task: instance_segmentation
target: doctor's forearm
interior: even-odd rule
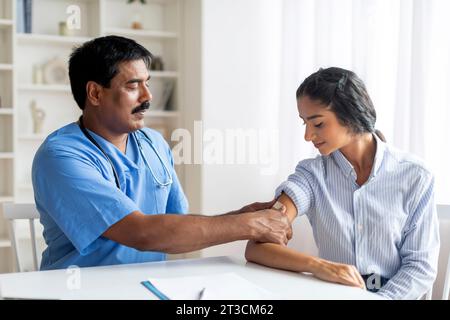
[[[277,210],[267,210],[230,215],[211,216],[166,214],[146,215],[139,211],[135,211],[129,214],[105,231],[103,236],[120,244],[144,251],[157,251],[169,253],[182,253],[201,249],[206,247],[239,240],[251,240],[274,243],[285,244],[291,234],[291,226],[285,214]]]
[[[139,250],[154,251],[159,251],[173,254],[178,253],[183,253],[203,249],[203,248],[228,242],[239,240],[249,239],[253,237],[251,228],[249,228],[244,215],[201,216],[199,215],[166,215],[158,215],[146,216],[144,230],[141,236],[142,241],[139,245]]]

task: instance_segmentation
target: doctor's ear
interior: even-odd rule
[[[103,87],[99,84],[93,81],[88,81],[86,85],[86,100],[90,102],[90,104],[94,106],[98,106],[100,103],[101,94]]]

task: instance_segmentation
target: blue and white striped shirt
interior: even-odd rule
[[[294,173],[276,189],[276,198],[283,192],[289,196],[295,204],[300,215],[306,214],[311,225],[320,257],[332,261],[356,266],[361,274],[377,274],[390,280],[377,292],[382,296],[393,299],[416,299],[430,289],[436,276],[439,250],[439,228],[434,197],[434,177],[418,160],[387,145],[374,135],[377,141],[377,148],[373,168],[368,180],[360,187],[356,182],[356,174],[351,164],[339,150],[329,155],[300,161]]]

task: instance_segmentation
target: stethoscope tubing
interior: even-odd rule
[[[143,130],[139,130],[140,133],[144,135],[144,136],[148,141],[151,147],[160,161],[162,165],[168,176],[167,182],[161,182],[155,175],[144,154],[142,145],[141,145],[140,141],[136,135],[132,133],[135,137],[138,144],[141,155],[143,158],[146,165],[150,171],[155,181],[159,187],[166,187],[170,185],[173,181],[172,176],[169,169],[164,162],[161,156],[154,145],[152,141],[148,136]],[[117,188],[120,190],[120,184],[118,174],[110,158],[104,150],[97,142],[87,130],[84,126],[82,116],[80,116],[79,121],[79,126],[84,135],[102,152],[107,159],[111,166]]]

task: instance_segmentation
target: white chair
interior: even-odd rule
[[[450,253],[448,259],[445,273],[445,277],[443,291],[442,299],[447,301],[450,291]],[[440,220],[450,220],[450,205],[437,205],[437,209],[438,215]],[[441,242],[441,246],[443,245]]]
[[[449,296],[450,290],[450,254],[448,259],[446,273],[444,285],[443,292],[442,300],[447,300]]]
[[[35,225],[34,223],[36,219],[39,219],[39,214],[36,208],[34,203],[30,204],[20,204],[12,203],[6,202],[8,203],[3,203],[3,214],[5,218],[9,221],[9,228],[11,240],[12,248],[15,256],[15,260],[18,271],[20,272],[25,271],[23,267],[20,260],[19,249],[19,238],[16,231],[16,224],[17,220],[29,220],[29,227],[31,244],[33,259],[33,266],[35,271],[38,270],[38,265],[37,246]]]

